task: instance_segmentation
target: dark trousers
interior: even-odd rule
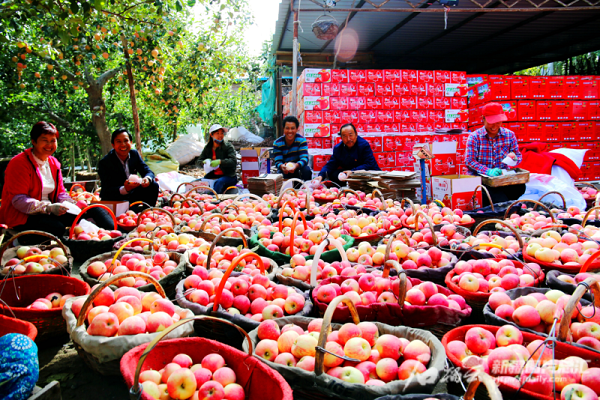
[[[155,207],[157,202],[159,191],[159,186],[156,181],[152,180],[149,186],[145,187],[139,186],[130,192],[129,194],[118,200],[128,201],[131,204],[135,202],[141,201],[147,204],[151,207]],[[134,207],[134,211],[145,209],[146,207],[143,206],[136,209]]]
[[[219,194],[224,193],[227,188],[231,186],[235,186],[238,180],[236,175],[235,177],[227,176],[221,176],[215,175],[211,172],[205,176],[205,179],[216,179],[213,189]],[[237,192],[232,189],[228,194],[232,194]]]
[[[494,204],[519,199],[525,192],[526,188],[526,184],[517,184],[513,185],[498,187],[492,187],[486,186],[489,192],[491,197]],[[490,205],[487,195],[484,193],[482,193],[483,207]]]
[[[52,214],[37,214],[29,215],[25,224],[14,227],[13,229],[20,232],[28,230],[36,230],[50,233],[62,240],[62,236],[69,233],[64,231],[70,228],[77,215],[67,213],[60,216],[56,216]],[[98,208],[94,208],[87,211],[82,217],[86,219],[93,219],[93,222],[99,227],[108,230],[114,230],[114,222],[106,210]],[[19,243],[24,244],[38,244],[48,239],[41,236],[32,235],[19,238]]]
[[[304,181],[308,181],[312,180],[312,172],[309,166],[305,165],[304,167],[298,168],[292,173],[285,174],[284,172],[283,177],[283,178],[287,180],[287,179],[296,178],[300,179]]]

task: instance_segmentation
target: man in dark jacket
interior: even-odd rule
[[[150,169],[143,161],[140,155],[137,151],[132,149],[132,136],[126,129],[120,128],[113,132],[111,137],[111,141],[113,148],[99,163],[98,170],[101,182],[101,189],[100,196],[102,200],[115,201],[128,201],[132,203],[137,201],[141,201],[155,207],[158,196],[159,187],[155,180],[154,174]],[[130,176],[138,174],[142,177],[141,182],[134,179],[130,180]]]
[[[370,146],[366,140],[359,136],[356,129],[353,124],[349,123],[342,126],[340,130],[340,134],[342,142],[333,147],[333,155],[320,172],[318,180],[329,180],[341,185],[345,184],[339,180],[339,174],[343,172],[349,177],[352,171],[365,170],[381,170],[377,163]]]

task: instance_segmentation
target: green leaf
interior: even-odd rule
[[[71,0],[70,7],[71,11],[75,14],[77,14],[79,10],[79,6],[77,2],[77,0]]]
[[[177,0],[175,6],[176,4],[176,7],[177,11],[181,12],[183,9],[183,7],[180,1],[178,0]]]
[[[196,0],[188,0],[188,5],[189,7],[193,7],[196,3]]]

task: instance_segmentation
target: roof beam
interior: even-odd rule
[[[285,35],[287,30],[288,22],[290,18],[292,11],[292,5],[290,2],[290,5],[286,14],[285,22],[283,28],[282,33],[280,37],[278,45],[276,49],[280,49]]]
[[[321,47],[320,52],[323,52],[330,44],[333,40],[332,38],[331,40],[329,40]],[[351,21],[358,12],[359,11],[355,11],[350,13],[350,14],[347,18],[348,23]],[[360,0],[356,7],[357,8],[361,9],[362,7],[366,2],[366,0]],[[345,28],[346,24],[346,19],[339,27],[338,31],[341,31]]]
[[[348,8],[338,9],[336,8],[335,12],[368,12],[375,13],[379,12],[383,13],[387,12],[406,13],[453,13],[475,13],[479,12],[490,13],[511,13],[534,12],[559,11],[563,12],[572,11],[596,11],[600,10],[600,6],[595,5],[575,7],[576,6],[568,6],[554,7],[537,7],[515,8],[496,8],[494,9],[470,7],[472,8],[451,8],[447,10],[443,8],[427,8],[422,6],[413,8],[402,8],[368,9]],[[299,12],[323,12],[323,9],[298,9]]]
[[[419,14],[416,13],[412,13],[401,21],[391,29],[376,40],[368,47],[367,51],[371,51],[378,45],[394,33],[410,22],[414,18]],[[418,7],[423,9],[429,7],[430,3],[423,3]]]

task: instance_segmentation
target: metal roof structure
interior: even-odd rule
[[[330,68],[334,65],[335,41],[324,41],[317,38],[311,30],[311,25],[320,15],[327,14],[338,20],[341,32],[348,18],[348,28],[356,31],[359,40],[357,52],[354,58],[345,63],[338,60],[337,67],[344,68],[458,70],[470,73],[506,73],[567,58],[576,55],[600,49],[600,0],[574,0],[570,3],[559,0],[459,0],[459,5],[447,10],[435,0],[417,0],[416,4],[408,0],[339,0],[334,8],[323,8],[325,0],[281,0],[272,46],[279,65],[292,65],[294,11],[298,12],[299,29],[298,38],[303,67]]]

